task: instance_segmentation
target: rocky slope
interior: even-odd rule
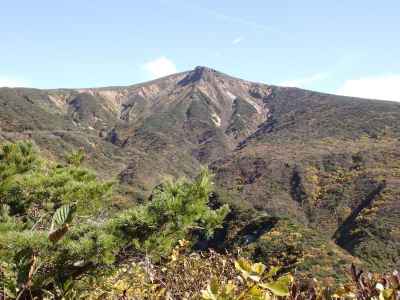
[[[328,241],[333,241],[343,249],[379,268],[381,264],[398,266],[400,254],[400,188],[399,138],[400,134],[400,103],[349,98],[290,88],[272,86],[238,79],[206,67],[198,67],[194,70],[173,75],[146,83],[123,87],[45,90],[0,88],[0,141],[31,138],[49,156],[60,159],[71,150],[82,146],[89,155],[88,163],[106,177],[118,179],[132,197],[144,199],[165,176],[194,176],[202,165],[208,165],[215,172],[218,188],[273,216],[286,216],[309,229],[317,230]]]

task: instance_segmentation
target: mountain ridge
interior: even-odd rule
[[[395,216],[400,213],[400,191],[397,184],[400,180],[400,156],[398,152],[400,133],[400,103],[340,96],[287,87],[282,87],[238,79],[207,67],[196,67],[195,69],[143,83],[122,87],[110,87],[79,89],[55,89],[47,90],[16,88],[0,88],[0,142],[27,139],[33,140],[43,152],[55,160],[62,160],[68,152],[82,147],[88,154],[87,165],[96,169],[104,178],[117,178],[126,196],[136,201],[145,201],[153,189],[167,176],[193,178],[204,164],[215,173],[215,180],[218,190],[273,216],[286,216],[326,236],[354,256],[367,261],[377,269],[383,260],[388,267],[398,266],[400,243],[399,224]]]

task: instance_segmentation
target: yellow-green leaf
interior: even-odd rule
[[[280,267],[276,266],[272,266],[269,271],[268,274],[268,278],[270,278],[276,275],[280,269]]]
[[[252,265],[252,272],[256,273],[258,275],[262,275],[264,273],[265,269],[266,268],[264,264],[260,263],[256,263]]]
[[[278,296],[285,296],[289,295],[289,288],[294,278],[290,275],[286,275],[281,277],[277,280],[273,282],[259,284],[260,287],[268,289],[275,295]]]
[[[238,271],[243,272],[243,271],[247,272],[251,272],[251,263],[247,260],[243,258],[239,258],[239,259],[235,261],[235,267]]]
[[[381,300],[385,300],[392,299],[392,298],[394,291],[393,289],[387,288],[385,289],[381,292],[379,297],[380,299]]]
[[[235,262],[235,268],[240,272],[242,277],[245,279],[250,279],[256,282],[260,282],[261,276],[264,272],[265,270],[265,265],[261,263],[258,263],[252,264],[247,260],[243,258],[241,258],[236,261]]]

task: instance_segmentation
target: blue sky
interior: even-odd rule
[[[132,1],[46,0],[12,0],[1,3],[0,18],[0,86],[16,86],[21,85],[42,88],[71,87],[88,87],[110,85],[125,85],[144,81],[173,72],[191,69],[198,65],[205,65],[241,78],[265,83],[295,86],[327,92],[396,100],[400,100],[400,0],[329,0],[231,1],[221,0],[216,1],[164,0]]]

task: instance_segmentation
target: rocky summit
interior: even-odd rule
[[[220,195],[249,206],[281,220],[295,220],[308,233],[319,236],[308,249],[324,248],[324,256],[329,257],[329,251],[340,252],[343,259],[361,260],[375,269],[400,267],[400,103],[345,97],[286,87],[281,87],[238,79],[207,67],[197,67],[191,71],[175,74],[149,82],[127,86],[77,89],[61,89],[43,90],[23,88],[0,88],[0,142],[31,139],[50,158],[61,161],[71,150],[83,148],[88,156],[87,164],[108,180],[117,178],[129,199],[142,202],[166,176],[194,178],[202,166],[208,166],[215,175],[215,182]]]

